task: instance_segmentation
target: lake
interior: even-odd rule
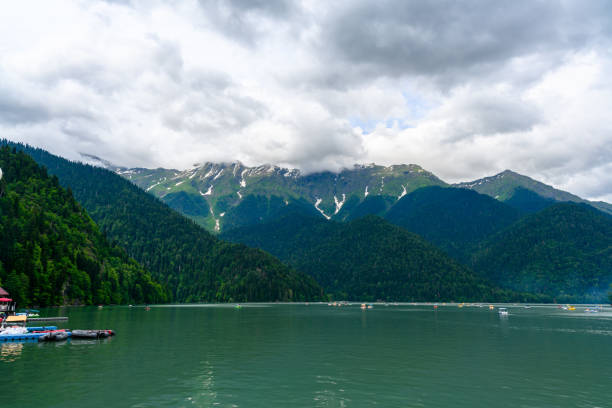
[[[189,305],[141,307],[73,307],[43,310],[41,314],[69,316],[69,321],[59,327],[116,330],[117,336],[103,340],[72,340],[59,343],[0,343],[0,397],[6,407],[375,407],[610,407],[612,403],[612,308],[597,314],[585,314],[583,306],[568,312],[553,306],[508,306],[509,316],[503,317],[487,308],[440,305],[436,311],[431,305],[376,305],[370,310],[361,310],[358,304],[340,307],[317,304],[248,304],[239,309],[229,305]]]

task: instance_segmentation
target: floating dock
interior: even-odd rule
[[[40,326],[36,327],[27,327],[28,332],[41,331],[51,331],[56,330],[59,328],[56,326]]]
[[[37,322],[56,321],[68,321],[68,317],[63,317],[60,316],[56,317],[46,317],[28,318],[27,321],[30,322]]]
[[[38,341],[38,338],[45,334],[46,333],[26,333],[26,334],[4,335],[0,335],[0,342],[23,341],[23,340]]]

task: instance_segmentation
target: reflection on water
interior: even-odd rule
[[[0,360],[4,362],[13,362],[19,358],[22,352],[24,344],[20,342],[5,342],[0,344]]]

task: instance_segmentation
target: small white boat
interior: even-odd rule
[[[508,310],[505,308],[499,308],[498,312],[500,316],[507,316],[508,314]]]

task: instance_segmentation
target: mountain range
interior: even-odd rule
[[[158,282],[174,302],[227,301],[315,300],[325,298],[323,292],[336,299],[528,301],[601,302],[612,280],[612,220],[607,203],[593,203],[512,172],[464,184],[450,185],[417,165],[380,166],[362,165],[337,173],[306,174],[273,166],[246,167],[239,163],[197,165],[188,171],[120,168],[91,155],[83,158],[96,166],[65,160],[42,150],[4,140],[0,142],[28,153],[74,195],[112,245],[121,248]]]
[[[508,170],[493,176],[465,183],[449,184],[416,164],[384,166],[372,164],[355,166],[337,173],[327,172],[303,174],[298,169],[288,169],[270,165],[247,167],[239,162],[229,163],[206,163],[187,170],[131,168],[118,167],[88,154],[86,159],[105,166],[158,198],[212,232],[219,232],[272,219],[286,206],[291,204],[310,209],[326,219],[348,220],[369,214],[381,214],[407,194],[422,187],[434,186],[470,189],[505,203],[524,213],[538,211],[556,202],[570,201],[586,203],[608,214],[612,214],[612,205],[604,202],[592,202]]]
[[[353,258],[348,247],[360,240],[350,235],[352,221],[371,215],[382,217],[389,222],[423,238],[465,266],[486,285],[513,291],[512,295],[495,294],[499,298],[520,298],[522,293],[533,293],[548,301],[602,301],[612,279],[612,263],[608,254],[612,241],[612,230],[607,222],[612,214],[612,205],[602,202],[592,202],[508,170],[494,176],[465,183],[449,184],[415,164],[390,166],[358,165],[337,173],[326,172],[303,175],[300,171],[270,166],[248,167],[236,162],[198,164],[188,171],[114,168],[113,170],[210,230],[222,233],[223,238],[264,249],[300,270],[313,275],[330,293],[354,295],[366,293],[354,285],[348,288],[344,278],[330,280],[346,268],[355,272],[381,263],[370,258]],[[298,224],[288,214],[317,217],[322,221],[348,222],[347,227],[324,223],[311,230],[296,230],[297,241],[279,220],[294,226]],[[407,265],[398,257],[406,256],[407,251],[385,252],[372,242],[359,248],[378,248],[380,253],[387,253],[387,263],[396,275],[379,282],[401,282],[399,265]],[[589,230],[581,228],[584,222],[603,232],[590,249],[581,242],[589,240]],[[372,233],[381,242],[388,242],[377,223],[370,222]],[[343,260],[342,267],[330,268],[338,259],[321,255],[334,253]],[[538,252],[521,247],[526,239],[537,245]],[[364,280],[345,273],[351,282]],[[508,254],[523,261],[510,262]],[[435,276],[437,268],[429,268],[430,276]],[[376,272],[363,275],[375,280]],[[317,246],[307,236],[317,236]],[[552,228],[555,222],[563,223],[563,227]],[[502,266],[494,259],[507,259]],[[373,291],[383,298],[385,291]],[[518,248],[530,255],[522,256]],[[554,215],[563,212],[563,218]],[[293,248],[289,255],[286,248]]]

